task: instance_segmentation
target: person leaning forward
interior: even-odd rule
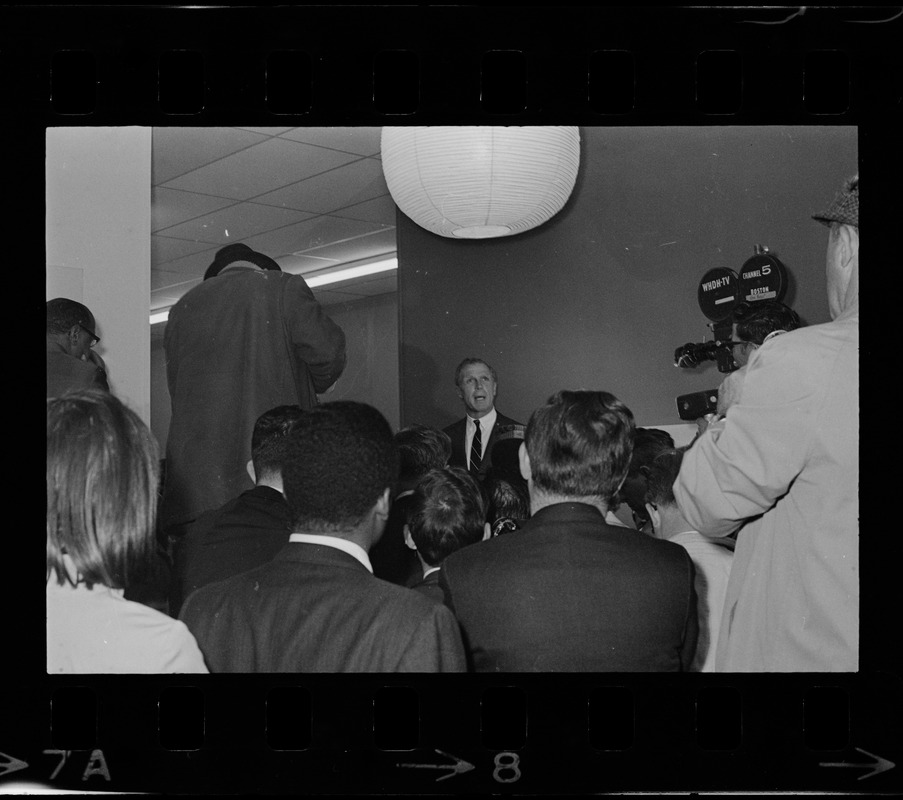
[[[166,454],[166,478],[161,510],[161,529],[178,539],[186,525],[208,509],[218,508],[254,485],[246,472],[253,427],[260,415],[276,406],[296,404],[307,410],[317,404],[317,395],[326,392],[341,375],[345,366],[345,336],[341,328],[326,315],[302,276],[283,273],[274,260],[239,243],[220,249],[200,284],[188,291],[171,310],[164,337],[168,386],[173,407]]]

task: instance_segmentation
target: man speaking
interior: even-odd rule
[[[475,479],[483,480],[491,464],[491,451],[500,431],[506,427],[521,426],[517,421],[499,413],[494,406],[498,385],[498,379],[495,370],[486,362],[478,358],[466,358],[456,368],[455,379],[458,395],[465,405],[466,417],[445,428],[444,432],[451,438],[452,450],[449,465],[467,469]]]

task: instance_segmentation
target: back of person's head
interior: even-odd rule
[[[443,431],[433,427],[420,424],[413,424],[398,431],[394,437],[399,453],[399,480],[406,481],[418,479],[430,470],[445,467],[451,455],[452,446],[450,437]]]
[[[67,393],[47,401],[47,557],[48,579],[52,570],[59,584],[75,581],[66,568],[64,554],[70,559],[79,576],[89,587],[100,584],[113,588],[124,588],[142,577],[153,552],[159,477],[158,446],[150,431],[137,415],[110,393],[96,389]]]
[[[626,502],[634,513],[637,524],[636,514],[645,519],[646,474],[643,468],[649,465],[659,454],[673,449],[675,444],[672,436],[665,431],[653,428],[636,428],[633,443],[633,449],[629,464],[627,476],[618,494],[618,501]]]
[[[407,520],[411,538],[423,560],[431,566],[437,566],[452,553],[464,546],[480,541],[484,536],[485,510],[479,487],[467,471],[457,467],[430,470],[419,482],[412,497]]]
[[[463,375],[464,370],[469,366],[476,365],[481,365],[486,367],[490,373],[493,382],[498,383],[497,373],[491,365],[482,358],[469,357],[462,360],[458,365],[455,372],[455,385],[460,389],[462,385]]]
[[[779,331],[789,332],[802,326],[802,322],[795,311],[782,303],[768,300],[747,304],[742,304],[734,311],[734,318],[736,325],[736,337],[741,341],[761,345],[769,335]]]
[[[487,521],[494,525],[499,519],[526,520],[530,515],[529,495],[526,483],[523,479],[518,480],[508,474],[496,472],[493,467],[488,472],[482,487],[488,502]]]
[[[661,452],[643,468],[646,478],[646,501],[656,507],[677,505],[673,490],[673,485],[679,473],[685,449],[669,449]]]
[[[628,469],[632,448],[634,421],[632,412],[620,401],[607,391],[560,391],[532,414],[525,433],[525,443],[534,487],[541,492],[571,497],[597,497],[607,504],[611,503]]]
[[[251,455],[255,473],[258,481],[274,474],[280,474],[287,450],[288,437],[305,411],[298,405],[282,405],[264,412],[256,421],[252,432]]]
[[[82,325],[93,331],[94,327],[94,318],[89,309],[79,302],[66,298],[56,298],[46,302],[46,333],[52,335],[66,334],[73,326]]]
[[[317,406],[301,415],[290,435],[282,471],[284,495],[289,506],[293,530],[297,532],[338,532],[352,530],[362,522],[386,490],[394,491],[398,470],[398,453],[389,424],[380,412],[367,404],[351,401],[334,401]]]

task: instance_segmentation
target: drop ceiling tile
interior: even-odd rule
[[[335,259],[323,257],[311,256],[303,254],[296,255],[290,254],[279,258],[278,261],[283,271],[295,274],[305,274],[330,267],[338,266],[339,262]]]
[[[188,192],[174,190],[155,186],[152,190],[151,210],[152,220],[151,228],[152,232],[159,232],[164,230],[168,227],[208,213],[235,203],[235,200]]]
[[[387,194],[388,190],[380,161],[369,158],[365,158],[254,198],[256,202],[323,214]]]
[[[394,271],[390,274],[380,274],[373,276],[373,280],[366,279],[331,285],[327,288],[334,290],[360,296],[374,296],[397,291],[397,276]]]
[[[210,243],[172,238],[151,234],[151,261],[152,267],[159,267],[169,262],[192,254],[209,250]]]
[[[278,138],[267,138],[260,143],[195,170],[167,183],[167,187],[237,199],[248,199],[337,167],[355,159],[355,155]]]
[[[397,248],[395,228],[382,230],[347,241],[332,243],[308,250],[303,255],[322,257],[333,259],[340,264],[377,256],[394,254]]]
[[[378,223],[383,225],[396,226],[396,218],[397,206],[389,193],[382,196],[333,211],[330,215],[334,216]]]
[[[151,290],[152,294],[161,292],[165,294],[179,296],[183,293],[182,286],[187,282],[202,280],[203,274],[212,259],[205,261],[205,268],[199,274],[195,271],[180,271],[155,269],[151,269]]]
[[[206,164],[260,142],[266,141],[267,137],[262,134],[235,128],[179,127],[153,127],[152,132],[152,185],[159,185]]]
[[[363,127],[293,128],[280,135],[284,138],[367,156],[378,156],[380,152],[381,127],[367,127]]]
[[[310,214],[292,209],[286,209],[246,202],[237,204],[168,228],[165,235],[174,238],[182,238],[194,241],[208,242],[223,246],[231,243],[244,241],[250,237],[311,218]]]
[[[176,284],[196,278],[202,279],[204,273],[213,260],[218,247],[214,245],[207,250],[167,262],[164,270],[151,268],[152,288],[161,288],[167,284],[161,282],[169,276],[170,284]],[[158,272],[162,277],[158,279],[155,277]]]
[[[378,226],[368,222],[320,216],[247,239],[245,243],[257,250],[275,258],[309,250],[375,233],[382,231]],[[317,253],[313,255],[333,258],[332,253]]]

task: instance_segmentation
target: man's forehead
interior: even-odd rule
[[[466,365],[461,374],[466,377],[476,376],[482,374],[491,377],[491,371],[487,365],[480,363]]]

